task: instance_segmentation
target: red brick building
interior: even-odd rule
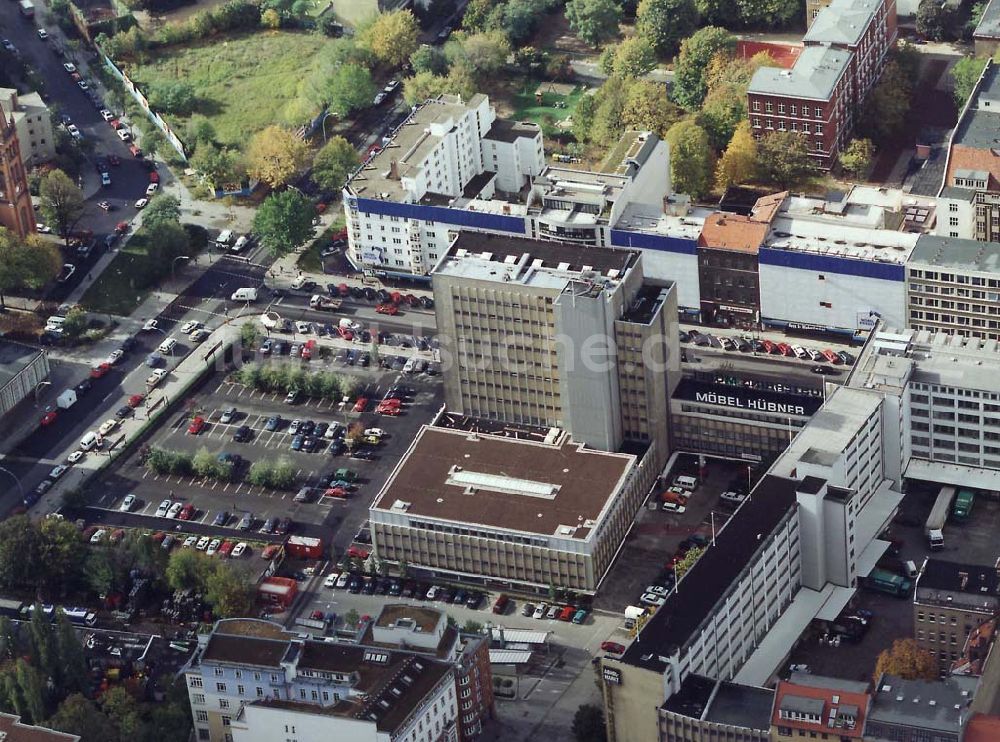
[[[484,720],[492,719],[495,714],[492,674],[489,652],[489,641],[485,636],[462,634],[459,639],[461,651],[456,660],[455,666],[456,686],[459,710],[458,728],[460,741],[467,742],[476,739],[482,731]]]
[[[763,68],[755,73],[748,91],[748,110],[754,135],[759,138],[772,131],[793,131],[807,137],[808,149],[821,168],[828,169],[836,164],[837,156],[852,134],[857,113],[881,74],[896,38],[896,0],[834,0],[814,18],[803,40],[805,47],[791,69]]]
[[[0,225],[22,238],[37,231],[24,168],[21,158],[19,143],[13,120],[8,118],[0,106]]]

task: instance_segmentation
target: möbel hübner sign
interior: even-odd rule
[[[782,403],[758,398],[730,395],[714,392],[704,392],[698,391],[695,396],[695,401],[702,403],[741,409],[772,413],[802,416],[806,414],[805,406],[793,403]]]

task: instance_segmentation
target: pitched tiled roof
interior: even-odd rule
[[[835,727],[834,733],[841,738],[849,738],[862,739],[865,719],[870,699],[867,694],[822,687],[795,684],[785,681],[778,683],[772,714],[772,725],[805,731],[829,733],[828,721],[832,714],[835,721],[842,716],[850,716],[855,720],[853,727],[839,725]],[[820,722],[811,722],[780,717],[781,707],[792,708],[799,711],[813,711],[813,706],[820,717]]]
[[[699,246],[756,253],[767,235],[768,225],[739,215],[723,214],[714,214],[706,219],[698,242]]]

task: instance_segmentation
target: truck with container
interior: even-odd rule
[[[943,548],[944,544],[943,528],[946,521],[956,493],[955,488],[951,486],[943,486],[939,492],[935,502],[925,524],[925,533],[931,550],[939,550]]]
[[[875,568],[864,581],[865,587],[871,590],[888,594],[897,597],[906,597],[912,591],[912,582],[898,574],[882,569]]]
[[[301,559],[320,559],[323,555],[323,542],[320,538],[293,535],[288,538],[285,545],[285,549],[288,555],[294,558]]]
[[[315,310],[322,311],[334,311],[340,309],[343,303],[341,299],[317,294],[311,297],[310,302],[310,307]]]
[[[19,4],[20,12],[23,17],[30,19],[35,16],[35,6],[31,0],[21,0]]]
[[[57,406],[61,409],[70,409],[77,401],[77,392],[73,389],[67,389],[58,396],[56,402]]]
[[[975,501],[975,494],[972,490],[966,489],[960,489],[957,493],[952,509],[952,517],[957,521],[964,521],[968,519],[971,514]]]

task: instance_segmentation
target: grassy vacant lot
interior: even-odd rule
[[[146,90],[160,83],[181,80],[195,86],[199,100],[197,113],[205,114],[215,127],[219,141],[238,146],[244,145],[253,134],[273,123],[301,124],[317,112],[301,95],[302,82],[313,69],[317,52],[328,41],[318,34],[277,31],[262,31],[164,49],[146,63],[130,66],[130,75]],[[183,138],[185,119],[167,115],[168,120]]]
[[[541,124],[547,118],[553,121],[560,121],[571,115],[584,92],[584,87],[576,86],[570,94],[564,95],[546,90],[546,83],[535,81],[527,81],[512,96],[511,104],[514,109],[514,119],[519,120],[526,120]],[[541,103],[536,102],[535,93],[541,87],[543,91]],[[557,103],[564,103],[566,107],[556,107]]]
[[[151,288],[138,288],[135,277],[147,275],[150,271],[143,241],[135,235],[119,253],[92,285],[87,290],[81,299],[81,305],[89,311],[117,315],[129,315],[150,294]]]

